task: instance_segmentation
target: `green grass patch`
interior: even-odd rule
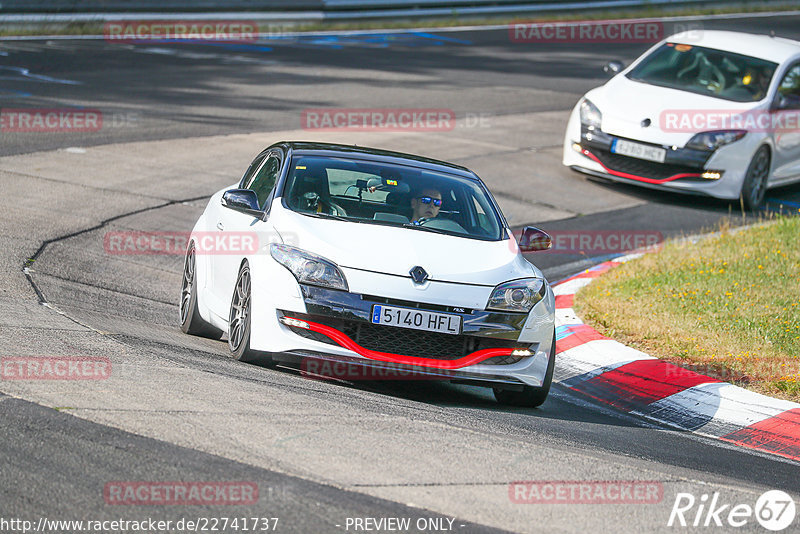
[[[673,363],[762,393],[800,401],[800,245],[800,217],[783,217],[759,226],[735,232],[723,228],[718,235],[695,242],[670,242],[661,251],[627,263],[612,270],[576,294],[575,308],[584,320],[606,335]]]

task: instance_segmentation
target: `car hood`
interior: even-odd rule
[[[696,131],[671,131],[677,129],[661,122],[665,117],[665,112],[675,112],[695,110],[702,111],[739,113],[759,109],[759,103],[754,102],[740,103],[670,88],[661,87],[631,80],[623,75],[618,75],[603,86],[588,92],[586,97],[596,105],[602,114],[602,130],[610,134],[665,145],[684,146],[696,132],[720,128],[702,128]],[[644,127],[641,122],[649,118],[651,122],[650,127]]]
[[[270,220],[285,243],[324,257],[345,268],[365,270],[410,278],[409,271],[416,266],[424,267],[432,281],[493,286],[505,281],[534,276],[542,276],[541,272],[518,253],[513,238],[501,241],[483,241],[440,234],[408,228],[308,217],[276,205]]]

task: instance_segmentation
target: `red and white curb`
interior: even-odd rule
[[[567,388],[624,411],[681,429],[746,447],[800,461],[800,404],[768,397],[660,360],[605,337],[578,318],[572,308],[574,295],[578,290],[613,267],[640,255],[634,254],[605,262],[560,282],[553,287],[556,298],[556,339],[557,363],[554,379]]]

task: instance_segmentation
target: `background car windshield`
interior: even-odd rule
[[[343,158],[311,156],[294,156],[283,196],[286,205],[293,211],[352,220],[362,223],[402,226],[415,230],[425,230],[484,240],[500,240],[503,235],[501,221],[485,189],[477,182],[451,175],[414,167]],[[435,217],[415,220],[412,200],[422,197],[431,198],[441,196],[441,204]]]
[[[648,56],[626,75],[629,79],[660,86],[678,89],[737,102],[754,102],[766,98],[768,87],[778,64],[759,59],[729,52],[684,44],[666,43]]]

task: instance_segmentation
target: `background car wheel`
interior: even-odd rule
[[[260,361],[268,364],[272,361],[268,354],[260,351],[255,351],[250,348],[251,320],[251,275],[249,266],[246,261],[240,269],[237,279],[232,298],[229,318],[228,339],[229,348],[232,356],[241,361]]]
[[[182,331],[187,334],[217,339],[219,339],[224,332],[203,320],[198,312],[197,297],[197,290],[195,282],[196,263],[195,262],[195,248],[193,242],[187,251],[184,264],[183,277],[181,292],[181,299],[179,305],[179,317]]]
[[[757,151],[753,157],[747,171],[742,187],[741,198],[746,209],[751,210],[756,210],[762,205],[765,196],[770,164],[770,155],[769,150],[766,146],[762,146]]]
[[[522,407],[538,407],[544,403],[549,393],[553,377],[555,361],[555,331],[552,340],[552,353],[550,358],[543,383],[541,387],[524,386],[522,391],[513,391],[493,388],[494,395],[497,401],[501,404]]]

